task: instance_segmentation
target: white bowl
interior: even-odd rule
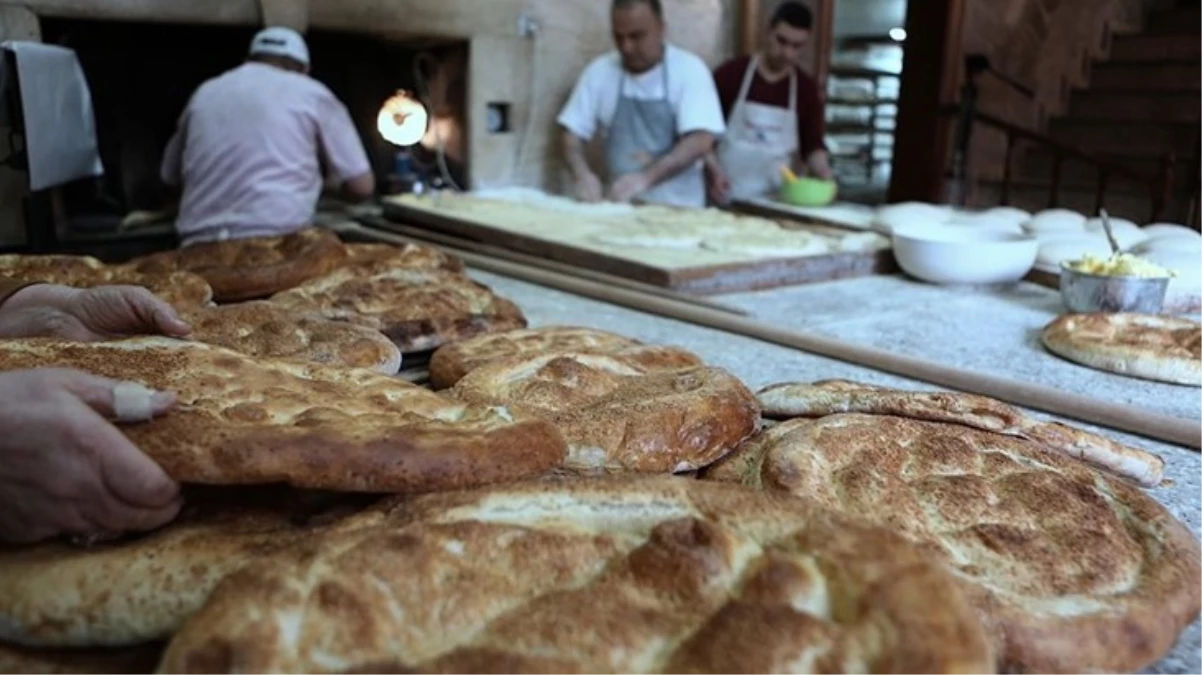
[[[909,275],[929,282],[943,284],[994,284],[1015,282],[1023,278],[1033,267],[1039,245],[1038,241],[1029,236],[985,228],[928,226],[901,228],[893,232],[893,251],[900,267]]]

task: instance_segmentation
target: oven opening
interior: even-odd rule
[[[190,96],[201,83],[244,61],[250,40],[258,28],[43,19],[43,41],[75,49],[86,76],[93,100],[100,154],[105,168],[104,176],[74,182],[61,188],[53,210],[53,228],[62,244],[73,236],[117,232],[130,212],[158,212],[170,206],[174,197],[158,176],[162,153]],[[385,39],[368,35],[311,30],[305,35],[312,57],[312,76],[327,85],[349,109],[372,163],[382,192],[397,184],[398,153],[407,155],[406,165],[416,168],[428,181],[467,185],[465,118],[467,43],[435,39]],[[377,123],[383,104],[400,90],[411,92],[428,108],[428,131],[406,153],[383,137]],[[444,162],[438,162],[438,147],[442,147]],[[170,230],[170,221],[158,225]]]

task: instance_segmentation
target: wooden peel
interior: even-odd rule
[[[658,315],[733,333],[956,390],[983,395],[1024,407],[1198,450],[1202,445],[1198,421],[1174,417],[1136,407],[1114,404],[1036,384],[958,368],[865,346],[845,343],[825,336],[782,329],[765,323],[664,297],[653,296],[629,289],[608,286],[589,280],[475,254],[460,253],[466,262],[474,267],[518,279]],[[383,241],[405,241],[396,235],[359,228],[365,236]]]

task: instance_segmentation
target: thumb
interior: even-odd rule
[[[146,331],[174,337],[182,337],[188,335],[191,331],[190,325],[182,319],[171,305],[144,288],[138,287],[126,288],[125,299],[132,308],[136,316],[142,318]]]
[[[147,421],[168,411],[177,401],[175,393],[152,390],[137,382],[116,380],[77,370],[58,370],[55,375],[57,383],[103,417],[123,422]]]

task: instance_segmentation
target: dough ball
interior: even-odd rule
[[[1084,234],[1041,240],[1036,263],[1048,267],[1059,268],[1060,264],[1065,261],[1077,260],[1086,255],[1091,255],[1099,257],[1109,257],[1112,252],[1108,243],[1104,237]]]
[[[947,223],[952,218],[952,210],[949,206],[915,202],[900,203],[882,206],[878,208],[876,216],[876,224],[887,232],[891,232],[897,228]]]
[[[1035,214],[1024,226],[1027,231],[1034,233],[1055,231],[1064,232],[1083,232],[1087,218],[1079,213],[1065,209],[1048,209]]]
[[[1155,252],[1186,252],[1196,258],[1202,255],[1202,238],[1172,233],[1160,236],[1155,236],[1132,247],[1131,251],[1139,255]]]

